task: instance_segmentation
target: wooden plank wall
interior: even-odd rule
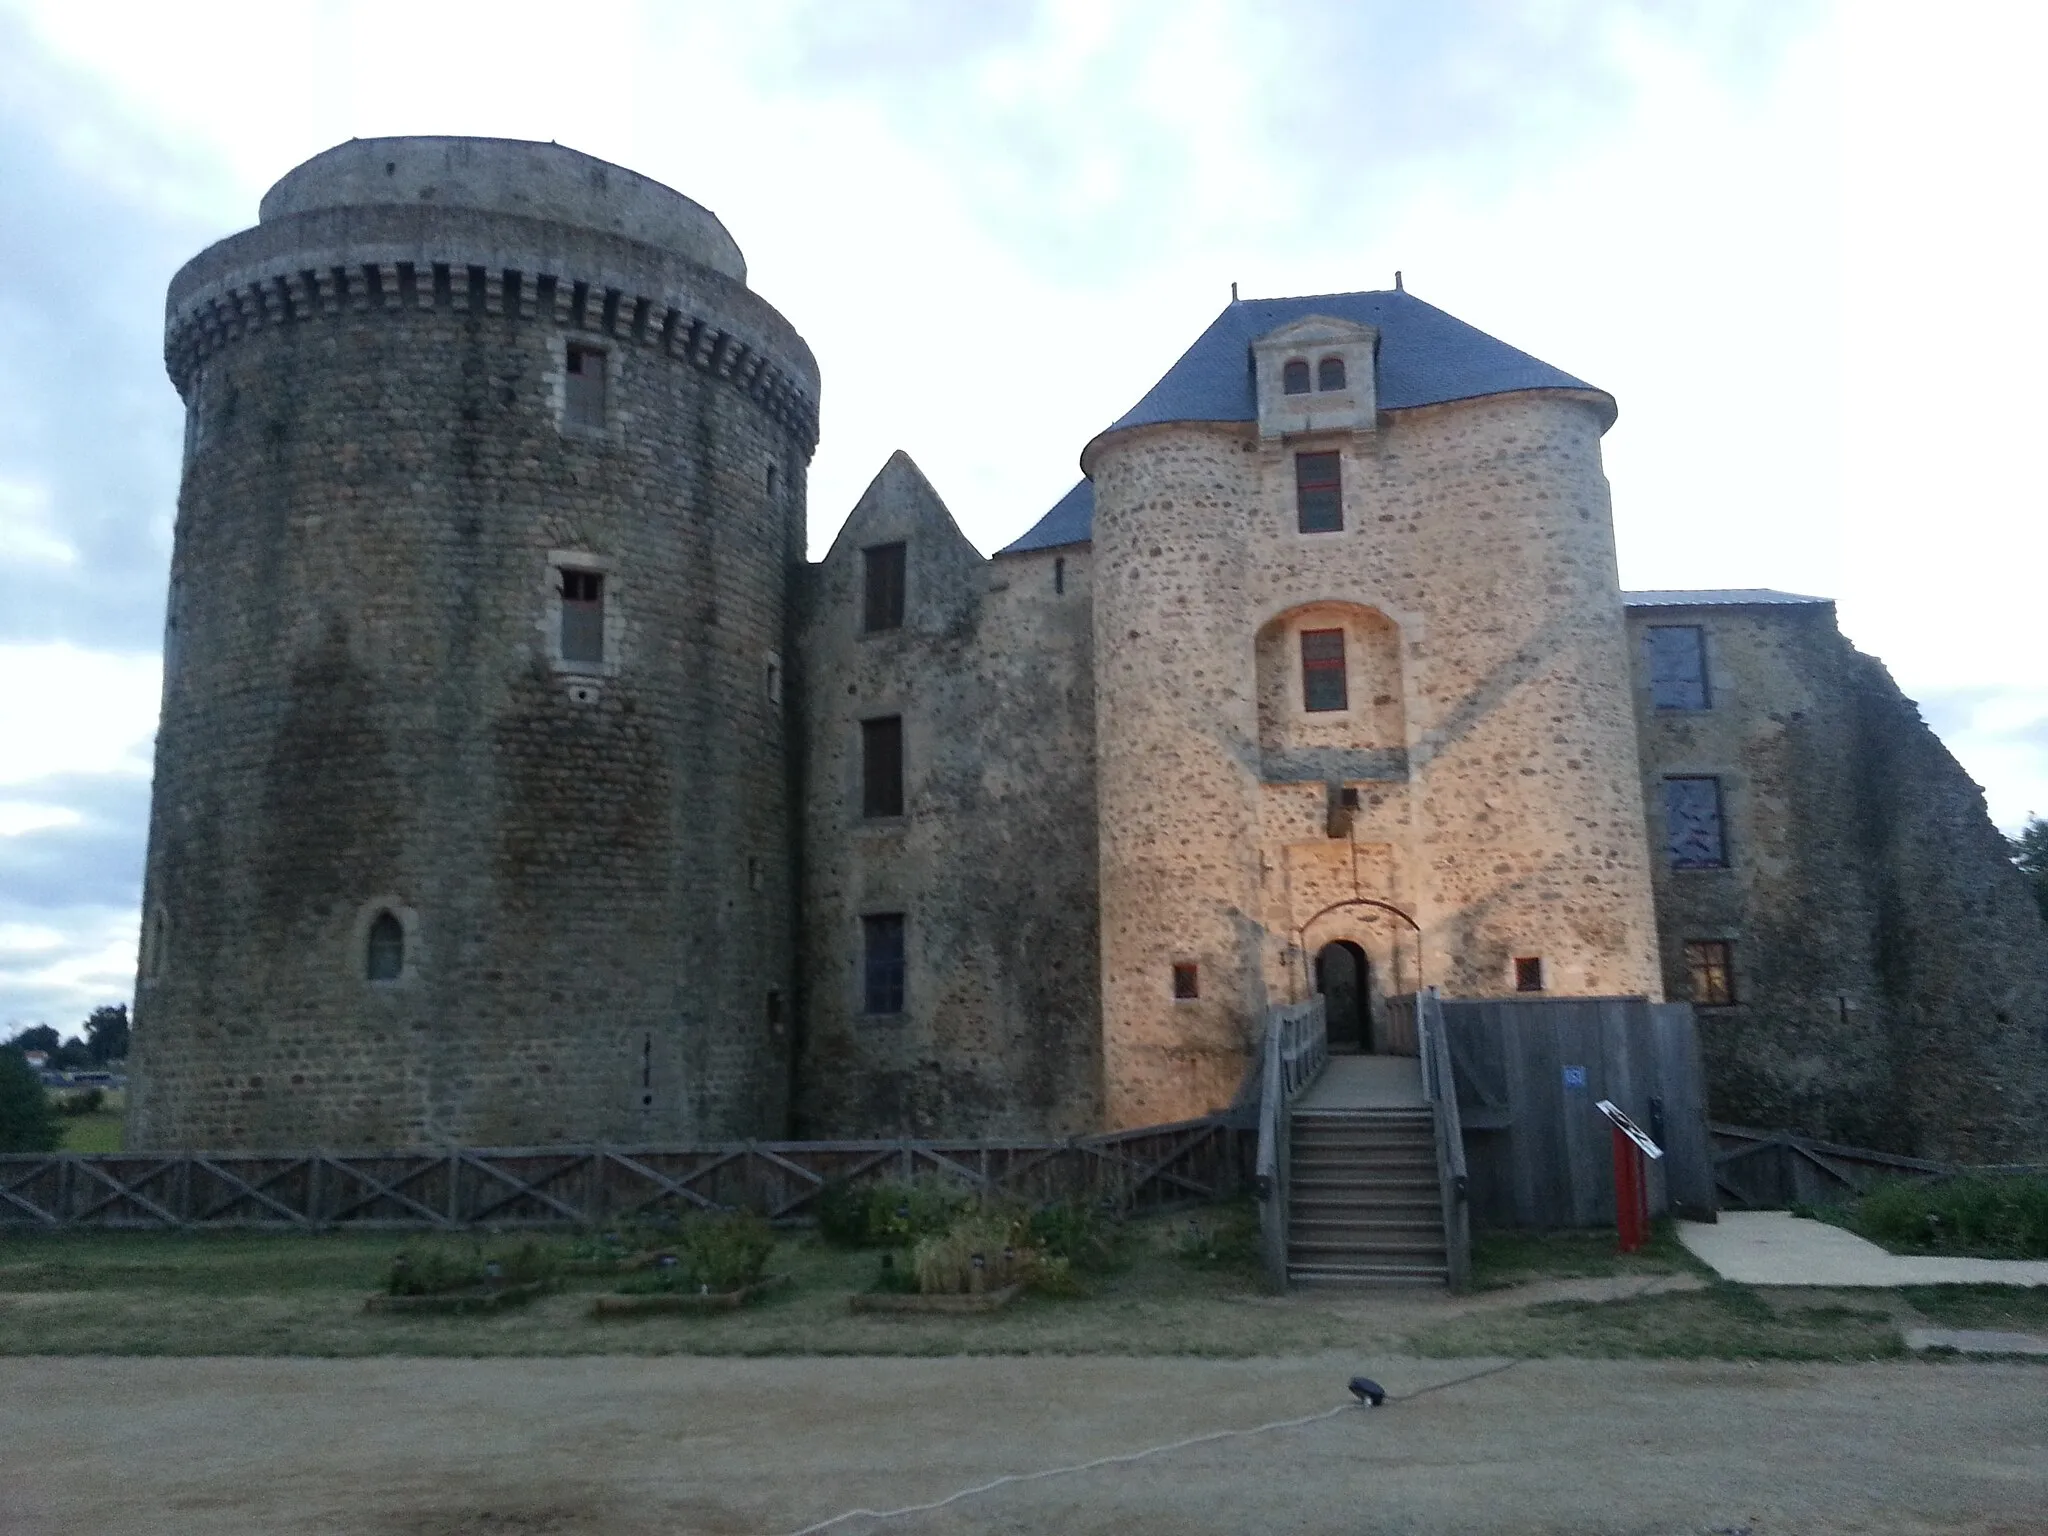
[[[1710,1220],[1714,1209],[1713,1161],[1698,1047],[1689,1005],[1654,1005],[1638,998],[1461,1000],[1444,1002],[1470,1171],[1473,1218],[1484,1227],[1587,1227],[1611,1225],[1615,1218],[1610,1127],[1594,1106],[1607,1098],[1658,1139],[1668,1155],[1651,1166],[1650,1192],[1653,1215],[1671,1210]]]

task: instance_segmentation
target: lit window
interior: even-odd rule
[[[1306,360],[1296,359],[1289,361],[1284,365],[1282,379],[1284,393],[1288,395],[1305,394],[1310,391],[1310,369]]]
[[[1514,971],[1515,987],[1518,992],[1540,992],[1544,990],[1544,967],[1542,957],[1519,957],[1514,960]]]
[[[1198,963],[1192,962],[1177,962],[1172,967],[1172,987],[1174,1000],[1196,1000],[1200,996]]]
[[[1700,626],[1653,626],[1646,628],[1644,640],[1654,707],[1660,710],[1703,710],[1710,707],[1704,656],[1704,632]]]
[[[560,656],[564,662],[594,665],[604,661],[604,577],[600,572],[564,568],[561,572]]]
[[[864,549],[864,630],[869,633],[899,629],[904,622],[905,604],[905,544],[899,542]]]
[[[1341,391],[1346,388],[1346,368],[1343,358],[1334,356],[1320,359],[1317,370],[1317,388],[1319,392]]]
[[[894,1015],[904,1012],[906,988],[905,920],[904,914],[875,914],[862,917],[864,950],[864,1013],[871,1015]]]
[[[601,349],[573,343],[567,347],[564,416],[569,425],[592,428],[603,428],[606,416],[606,353]]]
[[[1309,712],[1344,711],[1348,706],[1348,695],[1344,631],[1339,629],[1301,631],[1303,708]]]
[[[1732,944],[1722,940],[1689,940],[1683,945],[1692,1002],[1704,1006],[1725,1006],[1734,1003],[1732,980]]]
[[[366,978],[373,982],[397,981],[403,971],[405,942],[403,925],[393,913],[385,911],[379,913],[368,930],[366,953]]]
[[[1337,452],[1299,453],[1295,457],[1297,489],[1298,530],[1305,533],[1342,531],[1343,525],[1340,456]]]
[[[1669,864],[1673,870],[1699,870],[1723,868],[1728,866],[1720,780],[1711,776],[1675,776],[1664,779],[1664,803]]]
[[[862,721],[862,814],[869,818],[899,817],[904,814],[902,721],[900,715]]]

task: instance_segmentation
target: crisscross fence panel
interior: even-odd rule
[[[599,1225],[662,1211],[745,1208],[777,1220],[803,1220],[827,1186],[930,1176],[952,1180],[991,1197],[1025,1201],[1082,1200],[1128,1214],[1231,1196],[1249,1188],[1254,1132],[1218,1116],[1060,1141],[905,1140],[731,1143],[713,1146],[122,1154],[0,1155],[0,1229],[257,1227],[270,1229],[529,1227]]]

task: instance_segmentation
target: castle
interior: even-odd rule
[[[1389,997],[1429,985],[1462,997],[1643,995],[1695,1003],[1717,1117],[1943,1157],[2018,1158],[2048,1145],[2048,934],[1974,787],[1877,664],[1846,645],[1826,601],[1761,591],[1621,593],[1600,447],[1613,399],[1400,290],[1232,302],[1140,402],[1082,448],[1080,483],[1015,543],[984,559],[906,456],[886,463],[819,564],[806,563],[806,467],[818,436],[819,370],[799,335],[746,286],[742,254],[715,216],[667,187],[556,145],[460,138],[352,140],[294,169],[263,198],[258,225],[198,255],[171,283],[165,357],[188,409],[139,966],[130,1137],[137,1148],[689,1142],[760,1135],[1056,1135],[1197,1116],[1232,1100],[1268,1005],[1322,992],[1337,1045],[1371,1050]]]

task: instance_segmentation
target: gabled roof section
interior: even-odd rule
[[[1050,510],[1021,537],[997,551],[998,555],[1026,553],[1087,543],[1091,540],[1094,497],[1092,481],[1083,479],[1060,499]]]
[[[1770,589],[1703,589],[1699,590],[1663,590],[1623,592],[1624,607],[1632,609],[1703,607],[1827,605],[1832,599],[1791,593]]]
[[[1598,396],[1608,425],[1615,415],[1614,401],[1598,388],[1512,347],[1402,290],[1326,295],[1233,301],[1141,400],[1106,431],[1170,422],[1250,422],[1257,416],[1250,356],[1252,341],[1275,329],[1317,314],[1379,329],[1378,406],[1394,410],[1527,390],[1563,390]]]

